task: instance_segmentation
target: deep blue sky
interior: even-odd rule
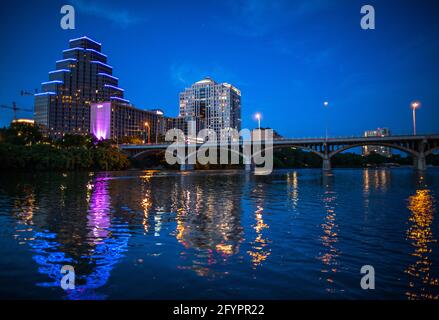
[[[150,1],[44,0],[40,1],[10,1],[2,6],[0,14],[1,45],[0,56],[0,104],[10,104],[15,101],[22,106],[33,107],[33,97],[20,97],[19,90],[39,88],[67,47],[69,39],[86,35],[100,42],[128,99],[140,109],[163,108],[168,115],[178,115],[178,93],[194,82],[209,75],[219,82],[230,82],[242,90],[243,125],[250,128],[256,126],[252,116],[257,110],[263,114],[262,125],[276,128],[282,135],[294,137],[324,136],[325,116],[322,102],[329,99],[331,105],[327,113],[330,135],[357,135],[368,129],[387,126],[395,133],[411,132],[411,120],[410,101],[420,99],[423,105],[418,114],[419,132],[439,132],[439,6],[436,1],[367,0],[298,0]],[[365,31],[360,28],[360,7],[365,4],[373,4],[376,10],[376,31]],[[76,9],[76,30],[65,31],[60,28],[60,9],[63,4],[73,4]],[[0,126],[8,124],[12,118],[12,112],[0,109]]]

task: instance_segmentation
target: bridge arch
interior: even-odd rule
[[[425,156],[428,156],[432,154],[437,151],[439,151],[439,146],[438,146],[436,147],[435,147],[425,152]]]
[[[158,149],[160,150],[152,149],[147,149],[134,154],[134,155],[129,156],[133,159],[137,159],[142,156],[150,153],[153,154],[161,154],[165,155],[167,151],[167,149]],[[217,148],[218,153],[221,150],[226,150],[243,158],[244,160],[247,156],[241,152],[229,147],[225,146],[226,147],[221,147]],[[188,154],[185,153],[185,157],[184,158],[180,158],[177,153],[177,158],[180,163],[181,164],[185,164],[187,161],[189,159],[195,155],[196,157],[196,155],[199,150],[199,148],[198,147],[195,151]],[[240,146],[239,150],[243,149]]]
[[[263,150],[272,150],[290,148],[294,148],[303,150],[308,151],[317,155],[324,160],[325,156],[323,153],[309,147],[302,146],[298,145],[275,145],[268,148],[260,148],[262,149],[257,152],[258,153],[252,154],[252,157],[256,155],[260,155],[261,154]]]
[[[303,150],[311,152],[317,155],[324,160],[325,155],[321,152],[309,147],[298,145],[275,145],[268,148],[262,148],[256,153],[251,155],[251,157],[256,155],[260,155],[264,150],[270,150],[289,148],[294,148]],[[166,149],[159,150],[153,149],[147,149],[134,154],[129,156],[134,159],[135,159],[149,153],[166,153]],[[237,152],[234,148],[226,147],[221,147],[216,150],[227,150],[244,158],[246,156],[240,151]],[[197,150],[188,155],[185,156],[185,159],[179,159],[182,161],[186,161],[190,157],[197,153],[198,149]],[[242,150],[241,146],[238,150]]]
[[[154,154],[164,153],[167,151],[164,149],[148,149],[134,154],[129,156],[133,159],[136,159],[140,157],[149,153]]]
[[[244,160],[246,157],[246,155],[239,151],[240,150],[243,148],[239,147],[238,151],[237,152],[234,148],[230,148],[226,146],[221,146],[221,144],[219,148],[217,148],[217,152],[221,150],[226,150],[231,152],[232,153],[242,157]],[[191,157],[192,157],[197,154],[197,152],[200,150],[198,149],[193,152],[189,154],[184,158],[186,159],[178,159],[184,163]]]
[[[368,146],[381,146],[399,150],[415,157],[416,157],[420,156],[418,152],[412,149],[402,146],[389,143],[375,142],[370,143],[366,143],[362,142],[364,143],[360,143],[349,145],[348,145],[341,147],[340,148],[329,153],[329,158],[331,158],[334,156],[347,150],[359,147]]]

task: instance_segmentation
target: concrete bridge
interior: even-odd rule
[[[331,169],[331,158],[340,153],[353,148],[365,146],[383,146],[399,150],[413,156],[414,162],[414,168],[418,170],[426,170],[426,157],[434,152],[439,150],[439,134],[433,134],[431,135],[409,135],[378,137],[351,137],[329,138],[310,138],[300,139],[278,138],[274,139],[271,148],[275,149],[292,147],[301,149],[312,152],[322,158],[323,162],[323,170],[327,171]],[[146,153],[156,150],[166,150],[171,143],[162,143],[158,144],[153,144],[131,145],[127,144],[119,145],[119,148],[133,158],[138,157]],[[245,142],[240,142],[229,144],[230,148],[239,146],[241,151],[244,146]],[[217,144],[213,145],[199,143],[195,145],[196,149],[202,146],[208,147],[213,146],[219,147]],[[182,164],[180,169],[184,170],[190,168],[186,165]],[[246,166],[247,170],[250,167]]]

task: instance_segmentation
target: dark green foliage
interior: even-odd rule
[[[36,143],[40,142],[44,140],[43,136],[36,126],[23,123],[13,123],[10,127],[6,128],[0,129],[0,143],[4,142],[9,143],[16,145],[32,145]]]
[[[273,160],[274,168],[278,169],[287,168],[320,168],[322,165],[322,160],[320,157],[313,153],[294,148],[286,148],[282,149],[276,149],[274,152],[274,158]]]
[[[343,153],[336,155],[331,159],[331,163],[332,167],[363,167],[364,165],[364,157],[361,155],[355,153],[351,153],[347,152],[348,153]]]
[[[106,170],[118,170],[127,168],[129,164],[128,158],[108,142],[98,142],[92,136],[66,135],[61,139],[57,141],[51,141],[43,136],[36,127],[27,125],[14,125],[9,128],[0,130],[0,170],[39,171]]]
[[[439,166],[439,154],[432,154],[428,156],[427,157],[427,164],[433,165],[435,166]]]

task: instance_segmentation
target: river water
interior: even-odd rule
[[[0,174],[0,298],[6,299],[347,299],[437,299],[439,295],[439,221],[438,217],[439,169],[430,169],[425,175],[401,168],[380,170],[334,170],[330,176],[318,170],[297,170],[275,171],[271,176],[256,176],[240,171],[179,172],[133,171],[100,173]],[[373,266],[375,273],[375,290],[363,290],[360,284],[363,265]],[[64,291],[60,285],[63,265],[71,265],[75,272],[75,289]]]

